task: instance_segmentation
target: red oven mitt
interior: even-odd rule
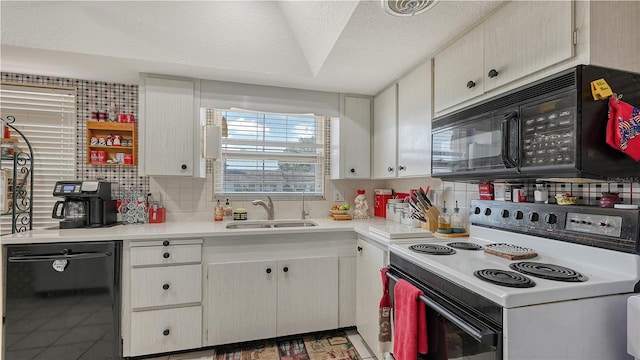
[[[606,129],[606,141],[610,146],[627,154],[636,161],[640,161],[640,110],[637,108],[612,96],[609,100],[609,108],[608,121]]]

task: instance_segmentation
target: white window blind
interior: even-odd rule
[[[252,112],[248,111],[215,110],[215,116],[218,126],[226,122],[227,136],[223,132],[221,158],[215,164],[214,191],[216,196],[225,196],[259,194],[276,195],[289,195],[304,192],[311,196],[324,196],[324,166],[325,118],[312,115],[296,115]]]
[[[3,119],[10,115],[15,117],[15,121],[12,125],[22,132],[30,143],[33,149],[34,178],[32,203],[33,209],[32,225],[34,229],[56,225],[59,221],[51,217],[54,202],[61,199],[52,197],[53,188],[57,180],[75,180],[76,150],[76,97],[74,89],[67,89],[51,88],[23,85],[2,84],[0,88],[0,111]],[[1,215],[0,220],[0,228],[3,234],[11,231],[11,219],[9,215]],[[4,169],[12,169],[14,162],[3,160],[0,165]],[[23,151],[28,151],[27,145],[20,139],[18,146]],[[12,133],[11,137],[19,137],[17,133]]]

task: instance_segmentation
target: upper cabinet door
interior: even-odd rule
[[[404,177],[427,176],[431,174],[431,115],[432,111],[431,96],[431,61],[428,61],[406,76],[400,79],[398,85],[398,124],[397,129],[398,133],[397,150],[397,177]]]
[[[200,143],[200,139],[195,139],[198,121],[195,116],[195,96],[196,90],[194,81],[151,77],[144,77],[143,82],[144,92],[141,97],[143,101],[143,116],[141,123],[141,152],[143,152],[143,171],[145,176],[195,176],[194,168],[196,164],[195,150]]]
[[[342,94],[341,99],[341,113],[340,118],[332,119],[330,128],[331,174],[331,179],[369,179],[371,175],[370,155],[371,141],[371,97],[353,96]]]
[[[574,3],[570,1],[518,1],[507,4],[484,22],[484,69],[485,91],[489,91],[503,85],[570,58],[574,56],[573,35],[573,11]]]
[[[373,178],[391,178],[396,177],[397,172],[396,165],[397,133],[397,85],[394,85],[388,88],[374,98],[374,113],[373,136]]]
[[[483,94],[484,88],[483,37],[483,26],[480,25],[469,32],[438,54],[434,60],[434,112],[439,112],[452,106]]]

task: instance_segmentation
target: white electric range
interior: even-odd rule
[[[390,244],[390,277],[394,280],[401,278],[409,281],[423,290],[429,316],[431,358],[438,359],[630,359],[626,351],[626,302],[628,297],[640,291],[640,257],[638,253],[638,238],[640,234],[640,213],[636,210],[605,209],[582,206],[543,205],[489,201],[473,201],[470,210],[470,237],[466,239],[434,239],[430,242]],[[512,260],[484,251],[497,246],[520,255],[534,256],[526,259]],[[432,338],[447,339],[444,343],[431,344]]]

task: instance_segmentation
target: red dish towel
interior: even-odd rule
[[[391,312],[392,304],[389,292],[389,281],[386,275],[388,271],[387,267],[381,269],[383,294],[379,304],[379,323],[378,346],[378,351],[381,353],[387,353],[392,351],[391,344],[392,337],[391,328]]]
[[[424,302],[420,301],[418,297],[424,293],[405,280],[401,279],[396,282],[394,289],[394,337],[393,354],[396,360],[416,360],[419,353],[426,354],[428,350],[427,341],[426,308]]]

